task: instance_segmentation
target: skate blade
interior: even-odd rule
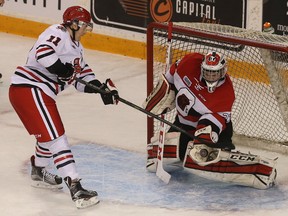
[[[59,190],[63,188],[62,184],[56,185],[51,185],[42,181],[33,181],[32,179],[31,184],[31,186],[36,188],[47,189],[59,189]]]
[[[100,201],[96,195],[95,197],[93,197],[88,200],[83,199],[79,199],[75,201],[76,206],[78,209],[82,209],[98,204]]]

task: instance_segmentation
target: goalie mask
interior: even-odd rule
[[[68,8],[67,8],[64,13],[63,16],[63,23],[67,25],[70,25],[74,23],[79,27],[86,26],[86,31],[90,31],[90,33],[93,29],[93,24],[91,21],[91,16],[89,12],[85,9],[83,7],[77,6],[72,6]]]
[[[216,87],[220,80],[223,80],[227,71],[227,66],[226,61],[223,56],[223,55],[214,51],[207,53],[204,58],[201,65],[201,77],[205,80],[208,90],[210,93],[214,92]]]

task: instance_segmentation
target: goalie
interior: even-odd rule
[[[194,140],[185,134],[176,131],[171,127],[165,135],[163,166],[168,171],[181,167],[192,173],[203,177],[209,179],[262,189],[266,189],[274,185],[276,174],[275,163],[277,161],[250,154],[245,154],[235,150],[232,140],[233,131],[231,119],[231,112],[233,103],[235,99],[235,95],[232,83],[227,72],[227,63],[222,54],[212,51],[204,55],[197,53],[188,54],[183,58],[172,65],[168,70],[165,75],[162,75],[157,84],[145,101],[143,106],[146,110],[158,115],[165,113],[176,108],[177,114],[173,124],[185,130],[193,136]],[[148,145],[147,170],[152,172],[156,172],[158,143],[156,134]]]

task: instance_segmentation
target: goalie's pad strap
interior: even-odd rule
[[[164,76],[162,73],[157,84],[154,88],[152,92],[150,94],[146,99],[142,106],[143,106],[143,108],[152,113],[158,115],[164,113],[164,111],[169,111],[175,108],[175,93],[172,89],[171,91],[170,85],[167,80]]]

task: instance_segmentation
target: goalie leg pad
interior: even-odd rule
[[[147,154],[146,169],[150,172],[156,172],[157,162],[158,143],[158,137],[159,136],[155,135],[151,138],[151,144],[150,142],[147,146]]]
[[[238,152],[234,152],[224,151],[219,150],[219,152],[217,156],[214,160],[202,162],[197,162],[197,160],[193,159],[193,151],[191,151],[191,144],[189,149],[187,149],[186,157],[184,163],[184,168],[188,171],[199,176],[212,180],[220,181],[230,183],[246,186],[253,187],[259,189],[267,189],[271,187],[275,184],[276,176],[277,172],[275,167],[276,165],[276,159],[271,159],[265,158],[255,155]]]
[[[164,146],[164,155],[163,162],[165,167],[171,166],[175,166],[180,162],[179,153],[179,146],[180,132],[170,132],[165,135]],[[146,169],[151,172],[156,172],[158,147],[158,134],[157,134],[151,138],[151,142],[147,146],[147,158]],[[169,169],[167,170],[171,170],[171,168]]]

